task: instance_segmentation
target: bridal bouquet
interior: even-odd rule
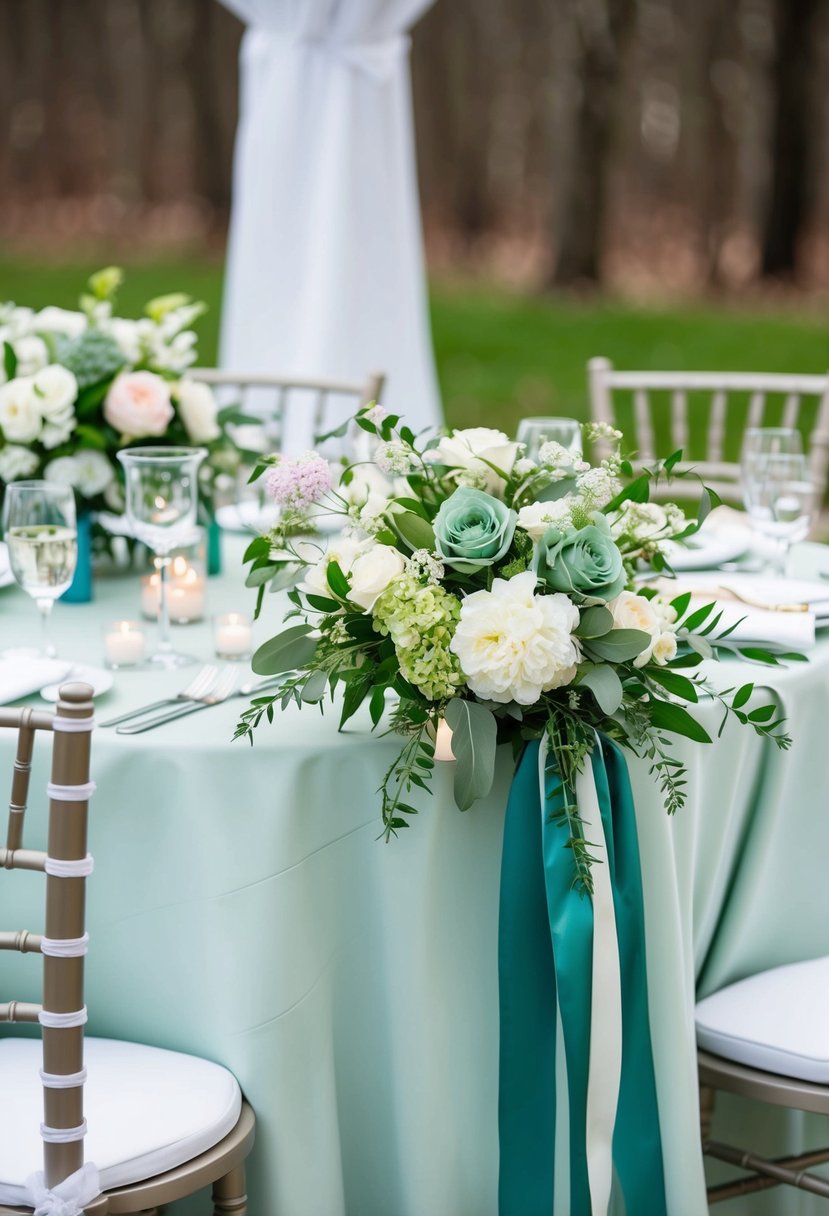
[[[235,472],[239,456],[225,433],[225,425],[236,418],[237,410],[219,411],[209,386],[188,379],[186,373],[196,358],[196,335],[190,327],[205,307],[181,293],[150,300],[140,320],[114,316],[113,306],[123,273],[112,266],[93,275],[76,311],[50,306],[37,311],[0,302],[0,496],[4,482],[35,476],[74,486],[81,508],[120,511],[124,508],[116,451],[133,443],[198,444],[208,448],[204,488],[209,497],[216,478]]]
[[[395,693],[390,729],[403,735],[402,749],[382,781],[381,810],[385,838],[410,825],[412,789],[428,789],[438,735],[451,733],[457,806],[465,810],[492,786],[497,743],[510,742],[518,755],[526,742],[545,736],[565,790],[564,808],[578,884],[591,890],[591,853],[573,795],[576,778],[595,744],[597,730],[649,760],[671,814],[684,803],[684,771],[671,749],[672,734],[705,743],[711,738],[688,709],[704,692],[720,701],[725,718],[732,715],[784,748],[789,743],[774,705],[749,708],[752,684],[717,692],[695,668],[722,648],[738,651],[713,604],[692,607],[689,593],[668,599],[640,582],[642,572],[671,574],[662,546],[695,533],[714,499],[703,487],[698,518],[689,522],[678,507],[648,501],[653,479],[669,476],[681,453],[638,475],[615,453],[593,466],[555,442],[545,443],[534,461],[502,432],[478,427],[421,443],[398,419],[374,405],[357,413],[355,422],[374,444],[373,460],[333,471],[323,456],[270,457],[254,471],[283,510],[278,528],[248,546],[249,586],[259,588],[258,613],[266,587],[290,587],[291,625],[257,650],[252,667],[261,674],[287,673],[277,695],[257,698],[242,716],[236,737],[247,736],[277,706],[318,704],[337,693],[342,726],[365,701],[375,727],[384,716],[388,693]],[[595,426],[588,435],[617,451],[620,433]],[[774,664],[781,656],[767,649],[742,647],[745,657]],[[307,533],[340,525],[329,544]]]

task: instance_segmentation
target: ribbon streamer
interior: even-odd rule
[[[87,1162],[77,1171],[52,1188],[47,1189],[43,1172],[33,1175],[27,1180],[28,1202],[34,1209],[33,1216],[83,1216],[84,1208],[101,1194],[99,1174],[97,1167],[92,1162]]]
[[[501,1026],[499,1125],[501,1148],[499,1216],[606,1216],[615,1172],[627,1212],[666,1216],[662,1154],[648,1015],[642,892],[634,808],[624,758],[615,744],[601,736],[575,790],[587,838],[598,846],[592,899],[573,888],[573,853],[567,846],[570,828],[562,816],[565,792],[553,761],[536,742],[525,749],[513,781],[505,824],[499,939]],[[563,1046],[565,1068],[556,1062],[556,1037]]]

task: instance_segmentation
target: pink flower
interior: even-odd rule
[[[266,491],[271,498],[283,506],[300,511],[318,501],[332,487],[331,473],[327,461],[314,452],[307,452],[295,459],[281,459],[265,475]]]
[[[174,415],[170,385],[158,375],[147,371],[120,374],[113,382],[106,397],[104,407],[104,418],[122,435],[132,438],[164,435]]]

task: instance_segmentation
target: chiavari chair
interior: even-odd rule
[[[87,851],[88,805],[95,786],[90,779],[91,733],[94,725],[91,687],[80,682],[63,685],[55,713],[31,709],[0,708],[0,726],[17,733],[6,844],[0,850],[0,881],[13,883],[26,871],[45,876],[45,918],[43,934],[22,930],[0,931],[0,949],[42,956],[42,1003],[8,1000],[0,1002],[0,1024],[39,1027],[41,1037],[0,1034],[0,1213],[79,1214],[155,1213],[157,1207],[213,1185],[214,1213],[246,1215],[244,1162],[254,1139],[254,1117],[231,1073],[217,1064],[178,1052],[85,1035],[84,967],[88,938],[85,928],[86,883],[93,861]],[[34,750],[38,735],[52,740],[47,851],[26,848],[23,832]]]

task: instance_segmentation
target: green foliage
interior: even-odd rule
[[[492,786],[497,742],[497,723],[491,711],[475,701],[454,698],[447,703],[445,710],[446,721],[452,732],[452,750],[456,760],[454,790],[456,803],[460,810],[465,811],[478,799],[486,795]]]

